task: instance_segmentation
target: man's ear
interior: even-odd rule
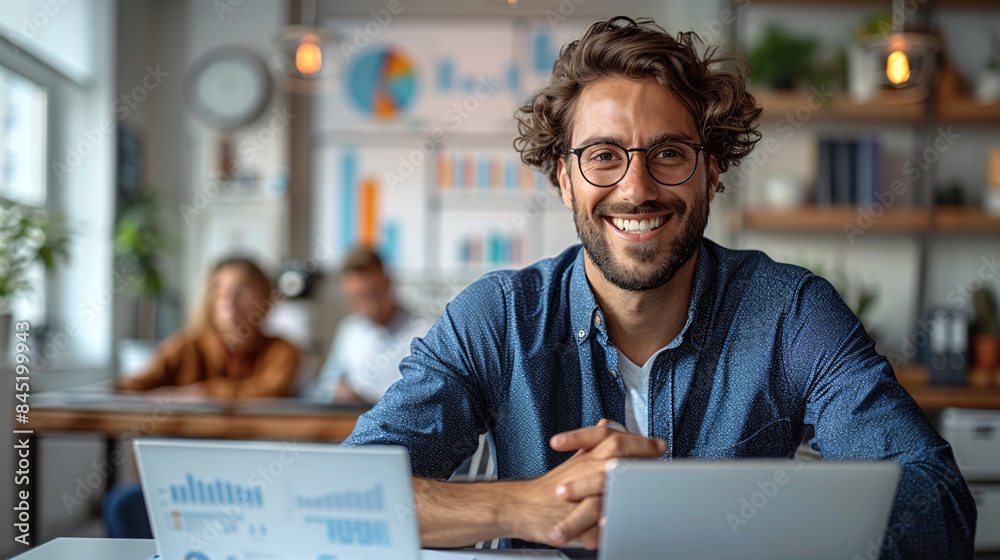
[[[565,158],[560,158],[557,163],[557,176],[559,183],[560,192],[564,205],[571,210],[573,209],[572,198],[572,186],[571,181],[568,175],[569,171],[565,163]]]
[[[709,156],[707,164],[707,183],[706,187],[708,191],[708,198],[710,203],[714,199],[719,183],[719,173],[717,163],[715,156]]]

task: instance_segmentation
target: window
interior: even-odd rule
[[[46,92],[44,88],[0,66],[0,197],[21,203],[42,207],[46,198]]]
[[[45,206],[46,198],[47,93],[44,88],[20,75],[0,66],[0,198],[40,208]],[[29,273],[29,283],[36,288],[25,296],[14,301],[12,311],[16,317],[36,321],[44,318],[46,301],[44,268],[37,263]]]

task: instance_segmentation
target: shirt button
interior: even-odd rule
[[[619,374],[618,374],[617,370],[612,369],[610,372],[609,372],[612,377],[612,378],[617,379]]]
[[[696,342],[700,342],[701,338],[699,333],[694,333],[693,336],[694,341]]]
[[[597,327],[600,327],[602,324],[602,320],[600,315],[596,315],[598,316],[595,316],[594,322]]]
[[[578,338],[584,338],[586,335],[586,331],[582,329],[577,332]]]

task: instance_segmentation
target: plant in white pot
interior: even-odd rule
[[[0,198],[0,360],[6,360],[12,336],[10,331],[12,319],[11,314],[14,301],[32,290],[42,288],[32,284],[32,268],[40,266],[49,271],[67,258],[71,233],[63,216],[51,216],[41,209]]]
[[[1000,101],[1000,33],[994,32],[991,36],[991,53],[986,65],[978,76],[975,97],[980,104],[990,104]]]

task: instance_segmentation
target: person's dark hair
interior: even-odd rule
[[[515,112],[519,133],[513,144],[524,163],[543,172],[553,185],[558,186],[557,161],[566,156],[575,102],[584,86],[608,77],[642,78],[651,77],[673,92],[692,114],[708,153],[716,158],[719,171],[723,172],[749,154],[762,135],[756,130],[762,110],[745,86],[751,67],[743,58],[716,56],[717,47],[709,47],[700,55],[701,39],[693,32],[680,32],[674,39],[650,18],[633,19],[620,16],[591,25],[582,38],[564,46],[554,66],[551,80],[537,91]],[[721,181],[716,190],[724,190]]]
[[[341,273],[356,273],[383,272],[384,268],[382,260],[376,251],[366,247],[357,247],[347,254],[341,268]]]

